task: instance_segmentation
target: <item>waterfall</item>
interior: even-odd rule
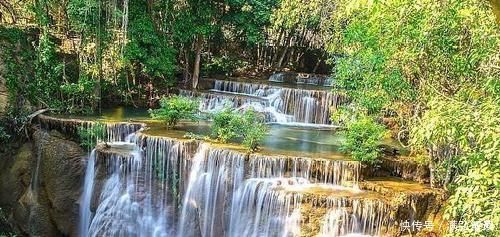
[[[270,76],[268,80],[269,81],[274,82],[278,82],[282,83],[285,82],[295,84],[305,84],[310,85],[330,87],[333,86],[333,81],[331,77],[326,75],[312,74],[299,73],[287,72],[282,72],[278,73],[275,73]]]
[[[304,114],[300,116],[303,117],[304,122],[308,123],[312,123],[314,118],[314,113],[312,112],[316,111],[316,109],[317,103],[315,98],[311,97],[305,97],[303,100],[303,104],[302,108],[299,108],[299,111],[304,113]]]
[[[99,197],[99,204],[89,229],[89,236],[154,236],[161,237],[172,236],[175,221],[175,206],[171,206],[168,198],[166,198],[167,188],[161,184],[162,180],[158,178],[159,167],[145,159],[141,150],[136,146],[126,156],[115,154],[106,157],[106,173],[110,176],[105,182]]]
[[[125,142],[108,142],[106,146],[100,145],[89,155],[81,204],[81,223],[80,236],[136,236],[221,237],[299,236],[304,233],[303,226],[309,215],[306,210],[327,209],[318,213],[320,236],[380,235],[381,227],[385,225],[386,204],[377,199],[356,198],[366,193],[358,188],[361,170],[359,162],[325,159],[248,154],[225,148],[218,148],[204,142],[184,141],[146,135],[139,132],[125,136]],[[310,195],[318,190],[323,190],[321,195]],[[115,134],[111,137],[124,137]]]
[[[233,152],[229,150],[211,149],[204,143],[195,156],[191,169],[188,186],[184,198],[179,226],[178,237],[205,236],[223,236],[226,222],[222,214],[226,212],[226,207],[231,199],[231,195],[241,183],[243,179],[244,165],[244,158],[243,154]]]
[[[87,163],[85,173],[83,191],[81,199],[80,208],[80,215],[79,232],[81,237],[89,236],[88,228],[89,230],[90,222],[92,217],[90,208],[93,190],[94,186],[95,168],[96,152],[95,148],[91,153],[87,160]]]
[[[91,210],[92,199],[93,195],[96,172],[96,167],[97,153],[96,149],[93,149],[87,158],[83,188],[83,191],[80,200],[80,206],[79,211],[80,215],[79,226],[79,232],[81,237],[92,236],[90,230],[91,221],[94,216]],[[123,141],[128,140],[130,135],[142,129],[142,125],[125,123],[105,123],[106,136],[103,141],[119,143],[119,141]],[[64,125],[55,126],[49,122],[45,122],[47,127],[54,127],[65,130],[67,129],[75,131],[77,126],[83,126],[89,128],[89,129],[96,125],[96,123],[88,123],[84,122],[80,123],[72,121],[68,123],[69,127],[63,124]]]
[[[232,203],[231,218],[231,224],[229,230],[229,236],[236,237],[241,236],[250,237],[269,236],[267,237],[282,236],[299,236],[300,232],[300,217],[301,195],[287,193],[277,190],[281,187],[301,183],[307,183],[307,180],[297,179],[286,179],[282,178],[266,179],[253,178],[247,180],[244,184],[234,195]]]
[[[294,157],[266,156],[256,154],[252,154],[250,157],[247,172],[250,173],[250,177],[262,178],[277,177],[297,177],[306,179],[314,183],[338,185],[352,187],[356,187],[359,180],[361,165],[357,162],[353,162],[337,160],[317,159]]]
[[[43,148],[46,143],[48,138],[48,134],[45,132],[40,133],[40,136],[41,135],[37,144],[36,151],[36,160],[34,172],[32,175],[30,186],[30,191],[34,202],[35,201],[36,202],[37,197],[39,189],[40,181],[39,182],[40,171],[41,161],[42,163]]]
[[[211,112],[218,111],[226,107],[238,109],[246,109],[251,108],[266,115],[266,121],[280,124],[301,125],[313,124],[326,125],[330,124],[329,118],[331,113],[331,109],[337,108],[342,102],[338,95],[325,90],[311,90],[295,88],[280,87],[262,84],[232,81],[216,80],[214,83],[214,88],[208,92],[194,92],[182,90],[180,94],[184,96],[195,97],[201,98],[200,111]]]
[[[268,80],[274,82],[284,82],[284,80],[285,74],[283,73],[273,73],[269,78]]]
[[[387,208],[385,204],[379,200],[372,200],[350,199],[342,197],[340,198],[329,198],[327,202],[328,211],[323,218],[320,233],[320,237],[331,237],[355,235],[356,236],[379,236],[381,232],[381,227],[384,223],[384,217],[387,213]]]
[[[29,202],[29,206],[28,211],[29,209],[28,223],[30,224],[30,233],[35,235],[39,233],[40,229],[38,229],[33,227],[37,225],[31,226],[32,224],[37,222],[36,216],[39,209],[40,201],[39,196],[40,188],[40,171],[42,160],[43,154],[43,150],[49,136],[47,132],[41,132],[39,137],[37,138],[36,147],[36,160],[34,164],[34,171],[31,175],[31,181],[27,190],[26,194]]]
[[[240,82],[229,81],[221,80],[216,80],[215,82],[213,91],[229,92],[244,95],[267,96],[271,94],[280,89],[281,88],[273,86],[262,84],[256,84]]]

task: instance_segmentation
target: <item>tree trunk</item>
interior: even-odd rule
[[[278,39],[273,48],[274,48],[274,53],[272,55],[271,61],[269,66],[272,66],[276,61],[278,56],[279,50],[281,43],[282,40],[285,34],[285,31],[282,29],[280,29],[280,33],[279,34]]]
[[[195,47],[196,53],[195,59],[194,66],[192,81],[192,87],[193,89],[197,89],[198,84],[199,80],[200,70],[201,54],[202,50],[202,42],[203,44],[202,37],[198,35]]]
[[[10,15],[11,17],[12,23],[15,24],[17,20],[17,16],[15,11],[11,4],[7,1],[0,0],[0,5],[3,6]]]
[[[277,68],[281,69],[284,59],[288,51],[288,47],[289,48],[287,44],[284,48],[283,53],[281,55],[277,64]]]
[[[316,73],[318,69],[321,64],[321,61],[322,63],[324,57],[324,53],[320,53],[318,57],[318,60],[313,70],[313,73]]]
[[[283,51],[280,57],[278,62],[277,62],[276,66],[281,69],[285,56],[286,56],[290,45],[293,37],[293,33],[289,33],[291,34],[287,34],[285,42]]]

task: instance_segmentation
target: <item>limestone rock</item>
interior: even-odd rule
[[[56,132],[49,133],[36,129],[33,134],[34,141],[24,144],[17,152],[16,156],[1,157],[0,162],[0,205],[17,233],[21,235],[46,237],[63,236],[77,236],[79,207],[79,200],[81,193],[81,185],[84,174],[84,165],[83,158],[85,153],[77,143],[68,140]],[[35,179],[36,170],[38,170],[38,175]]]

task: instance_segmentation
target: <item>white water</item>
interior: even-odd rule
[[[294,77],[296,78],[291,78],[292,74],[290,73],[288,76],[290,79],[286,80],[289,82],[294,82],[297,84],[304,84],[322,86],[329,87],[333,86],[333,81],[331,77],[325,75],[311,74],[298,74]],[[285,81],[285,76],[286,78],[288,73],[284,73],[280,72],[281,73],[275,73],[270,76],[268,80],[272,82],[279,82],[281,83]]]
[[[301,184],[305,184],[309,182],[303,179],[267,178],[255,178],[246,180],[242,187],[234,194],[232,202],[231,217],[229,235],[234,237],[241,236],[251,237],[266,236],[270,237],[279,236],[296,236],[300,235],[300,224],[301,216],[300,212],[301,200],[301,194],[290,194],[276,190],[284,186]]]
[[[215,93],[196,93],[188,91],[181,91],[181,95],[188,96],[197,96],[202,98],[200,105],[200,110],[206,112],[212,112],[219,111],[227,107],[243,110],[248,109],[252,109],[258,112],[263,113],[266,117],[266,122],[295,126],[331,126],[329,119],[331,109],[335,109],[339,103],[339,96],[335,95],[330,92],[321,90],[311,90],[279,87],[262,84],[258,84],[230,81],[216,80],[213,91]]]
[[[120,236],[163,237],[170,236],[174,231],[168,228],[172,228],[174,222],[171,218],[173,213],[174,207],[170,207],[162,195],[164,190],[158,188],[153,180],[148,178],[152,175],[147,163],[137,146],[130,154],[129,158],[117,155],[108,157],[107,166],[110,176],[106,181],[99,197],[99,204],[89,229],[89,236]]]
[[[83,191],[80,201],[80,217],[79,232],[81,237],[89,236],[88,230],[89,228],[92,215],[90,208],[92,196],[93,188],[94,190],[94,185],[95,167],[96,153],[95,148],[91,153],[87,160],[84,182]]]
[[[378,200],[370,200],[339,198],[332,198],[328,200],[327,206],[330,209],[323,218],[320,233],[321,237],[355,236],[378,236],[382,233],[380,228],[384,225],[384,215],[387,213],[384,204]]]
[[[249,237],[300,236],[305,218],[302,208],[304,200],[303,193],[318,188],[332,192],[364,192],[357,188],[360,172],[360,164],[355,162],[294,157],[265,156],[256,154],[247,155],[228,149],[215,148],[205,143],[184,142],[158,137],[151,137],[133,134],[121,136],[127,142],[110,142],[107,152],[96,150],[89,157],[81,203],[81,223],[80,236],[141,236],[216,237],[220,236]],[[381,202],[344,197],[329,199],[325,205],[328,210],[322,219],[320,236],[348,236],[379,235],[383,220],[384,206]]]
[[[220,214],[225,212],[225,203],[243,180],[244,162],[244,155],[227,150],[209,149],[208,145],[203,144],[195,155],[190,174],[189,179],[188,187],[185,193],[179,225],[178,237],[203,236],[223,236],[225,219]]]

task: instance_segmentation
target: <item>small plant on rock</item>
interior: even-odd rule
[[[198,101],[192,99],[187,97],[179,96],[173,96],[171,97],[163,97],[160,101],[160,108],[153,110],[149,110],[150,115],[153,119],[160,120],[164,121],[169,128],[173,128],[181,120],[196,120],[197,118],[198,109],[199,105]]]

